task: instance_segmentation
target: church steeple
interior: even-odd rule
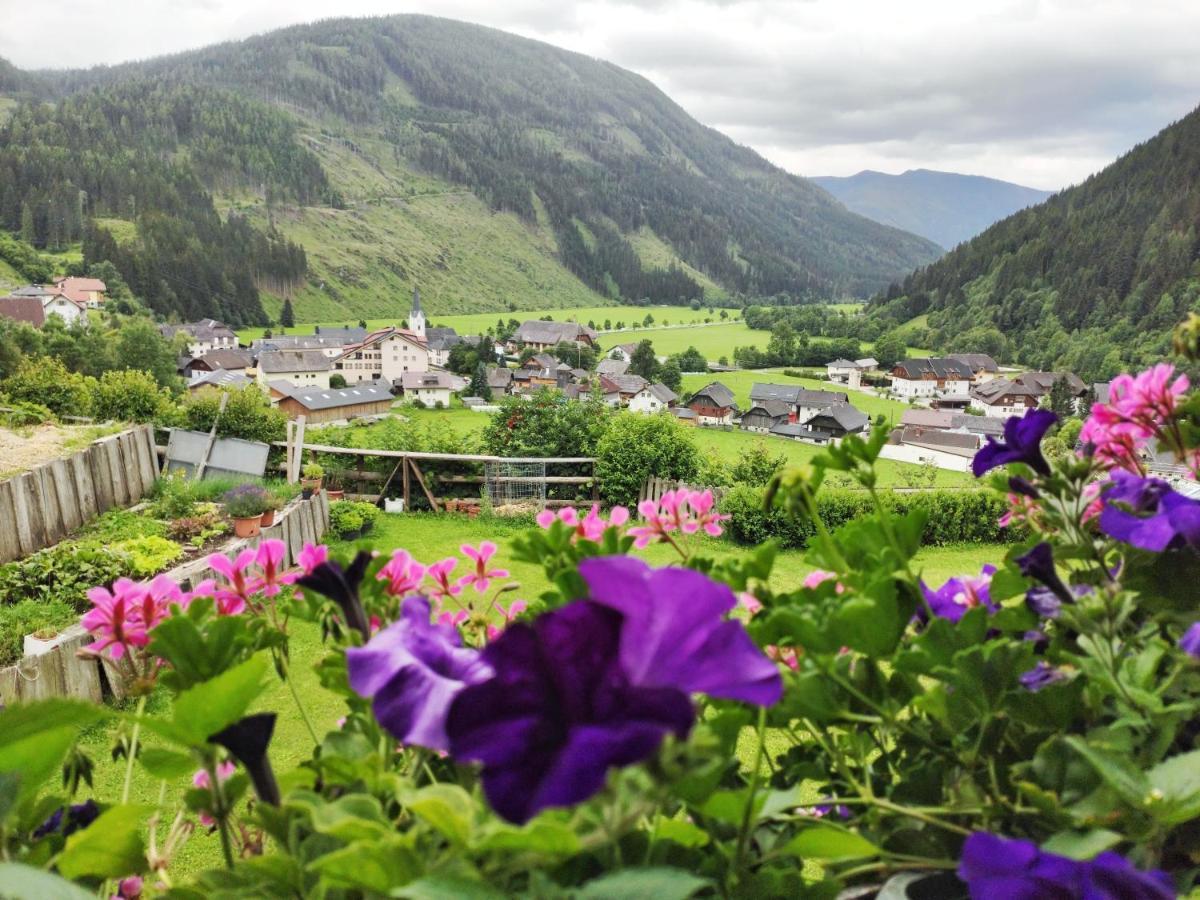
[[[425,316],[420,305],[420,297],[418,288],[414,288],[412,306],[408,319],[409,330],[421,338],[425,338],[426,334],[426,323]]]

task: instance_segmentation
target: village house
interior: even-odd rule
[[[638,345],[635,341],[632,343],[625,343],[617,345],[610,351],[609,356],[610,359],[628,364],[632,359],[632,357]]]
[[[598,391],[601,399],[604,404],[611,407],[620,407],[622,399],[620,386],[614,382],[610,376],[600,376],[598,380]]]
[[[238,348],[238,339],[236,333],[225,324],[211,318],[178,325],[161,325],[159,330],[163,337],[170,341],[178,334],[185,334],[187,342],[187,354],[193,358],[202,356],[213,350],[234,349]]]
[[[579,323],[530,320],[523,323],[514,334],[510,342],[510,349],[529,347],[539,350],[550,349],[564,342],[589,346],[595,346],[596,333],[591,329]]]
[[[630,411],[641,413],[656,413],[673,407],[678,397],[676,393],[660,382],[655,382],[644,387],[630,398],[628,405]]]
[[[29,285],[14,290],[6,300],[14,298],[27,300],[36,299],[42,306],[42,324],[54,314],[67,326],[79,323],[87,325],[87,313],[85,303],[73,301],[56,288],[49,288],[39,285]],[[22,318],[21,321],[29,321],[29,318]]]
[[[341,356],[347,345],[361,342],[366,333],[364,328],[361,336],[354,340],[347,340],[337,337],[328,337],[321,335],[284,335],[253,340],[250,345],[250,352],[256,356],[263,351],[276,350],[318,350],[331,359]]]
[[[213,371],[201,373],[187,384],[188,391],[196,393],[203,389],[220,389],[224,388],[239,390],[257,382],[249,376],[244,369],[231,371],[231,370],[218,369]]]
[[[949,358],[963,363],[969,367],[972,373],[972,383],[976,384],[984,382],[998,376],[999,372],[999,367],[995,359],[984,353],[960,353],[958,354],[950,354]]]
[[[998,377],[973,387],[970,392],[972,403],[984,412],[985,416],[1003,419],[1016,415],[1023,415],[1025,411],[1040,406],[1041,389],[1016,382],[1002,377]]]
[[[398,385],[406,373],[424,373],[430,371],[430,355],[424,340],[412,331],[390,326],[371,333],[360,343],[347,346],[340,355],[333,359],[333,369],[344,377],[348,385],[366,381],[381,380],[392,386]]]
[[[200,357],[188,359],[182,367],[181,374],[192,381],[205,375],[219,370],[238,371],[244,371],[254,365],[254,360],[250,352],[239,350],[214,350]]]
[[[307,424],[340,422],[369,417],[387,416],[394,400],[388,385],[372,383],[339,389],[324,389],[290,386],[276,382],[271,385],[272,391],[278,395],[277,407],[293,419],[304,416]]]
[[[714,381],[696,391],[687,403],[687,407],[695,413],[697,425],[705,426],[731,426],[737,407],[733,392],[720,382]]]
[[[861,434],[869,428],[870,416],[847,403],[832,406],[819,412],[802,423],[807,428],[815,434],[818,442],[837,441],[850,434]]]
[[[750,394],[751,402],[755,404],[768,401],[781,402],[788,405],[790,413],[789,422],[803,424],[814,415],[835,405],[849,403],[848,393],[840,392],[808,389],[801,386],[753,383]]]
[[[0,317],[7,318],[18,322],[22,322],[40,329],[45,321],[45,312],[40,298],[31,296],[8,296],[0,298]]]
[[[953,358],[922,358],[897,361],[891,372],[891,391],[902,399],[927,398],[950,394],[968,394],[973,376],[972,368],[965,363]]]
[[[69,299],[87,309],[98,309],[102,307],[105,301],[106,285],[104,281],[94,278],[70,276],[61,276],[54,279],[55,288]]]
[[[494,396],[504,395],[512,392],[513,382],[513,371],[509,369],[500,367],[489,367],[486,371],[488,385]]]
[[[257,363],[257,382],[264,388],[274,381],[285,381],[297,388],[321,388],[326,389],[330,388],[331,362],[321,351],[307,350],[300,351],[284,350],[282,351],[265,351],[259,355]]]
[[[1025,372],[1016,376],[1014,381],[1019,384],[1040,391],[1042,396],[1049,395],[1055,384],[1061,379],[1065,382],[1068,392],[1073,399],[1078,401],[1087,395],[1088,387],[1076,374],[1068,372]]]
[[[630,364],[628,360],[612,358],[601,359],[596,366],[596,371],[598,375],[622,375],[627,373]]]
[[[631,373],[617,376],[605,376],[606,380],[614,386],[618,395],[620,404],[624,406],[629,404],[633,397],[647,387],[649,383],[646,379],[639,375]]]
[[[449,407],[452,393],[462,388],[462,382],[450,373],[443,371],[405,372],[401,377],[400,382],[405,399],[411,401],[419,400],[427,406],[436,407],[440,404],[444,408]]]
[[[788,401],[767,399],[753,403],[748,410],[743,413],[740,420],[741,429],[752,432],[767,433],[780,424],[795,424],[793,406]]]
[[[684,406],[674,406],[667,411],[685,426],[694,427],[698,426],[698,416],[696,412],[688,407]]]
[[[837,359],[827,364],[826,368],[828,377],[830,381],[847,385],[853,388],[861,387],[862,376],[877,369],[879,363],[876,359],[868,357],[856,360],[849,360],[842,358]]]
[[[425,332],[426,344],[429,351],[431,366],[444,367],[449,360],[450,352],[453,347],[463,342],[463,338],[459,336],[452,327],[428,327]]]

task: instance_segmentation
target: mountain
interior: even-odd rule
[[[954,351],[980,350],[1040,369],[1067,368],[1089,379],[1107,378],[1124,368],[1162,359],[1169,353],[1169,329],[1191,311],[1200,311],[1200,112],[1199,108],[1088,179],[998,223],[874,299],[871,310],[883,322],[927,329],[919,345]]]
[[[604,299],[682,303],[705,297],[789,295],[798,299],[867,295],[940,253],[932,242],[853,214],[822,190],[695,121],[648,80],[608,63],[483,27],[420,15],[328,21],[148,61],[79,71],[9,74],[31,101],[11,111],[0,133],[0,224],[51,247],[82,237],[86,259],[111,258],[141,294],[165,315],[190,315],[212,295],[223,313],[244,322],[260,317],[247,291],[257,289],[268,316],[290,295],[300,319],[393,315],[418,284],[432,312],[594,304]],[[239,250],[246,240],[255,241],[271,261]]]
[[[986,177],[966,175],[916,168],[897,175],[868,170],[846,177],[824,176],[809,179],[831,193],[852,211],[882,223],[903,229],[927,238],[946,248],[951,248],[981,232],[990,225],[1022,209],[1046,200],[1052,193]]]

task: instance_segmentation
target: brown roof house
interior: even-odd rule
[[[714,381],[697,390],[685,405],[696,414],[696,424],[703,426],[727,426],[732,425],[734,415],[737,411],[737,405],[733,392],[719,381]]]
[[[41,328],[45,321],[45,313],[43,305],[40,299],[36,297],[15,296],[0,297],[0,317],[6,318],[29,324],[36,328]]]

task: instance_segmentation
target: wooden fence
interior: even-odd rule
[[[150,426],[139,426],[95,441],[83,450],[67,458],[50,461],[0,483],[0,563],[12,561],[54,544],[95,516],[112,508],[136,504],[157,480],[158,470],[154,437]]]
[[[666,492],[684,488],[694,491],[701,491],[709,488],[688,484],[682,481],[666,479],[650,475],[644,483],[639,494],[639,504],[644,501],[649,500],[657,504]],[[711,488],[715,500],[720,500],[724,493],[724,488]]]
[[[63,696],[99,702],[106,695],[122,698],[126,689],[111,667],[105,669],[96,658],[77,653],[92,641],[91,635],[79,625],[73,625],[58,635],[43,641],[26,638],[26,655],[17,664],[0,669],[0,706],[46,698]],[[235,556],[245,548],[257,546],[263,539],[282,539],[287,548],[283,565],[290,566],[305,543],[316,543],[323,537],[329,525],[329,499],[323,491],[308,500],[296,500],[280,511],[275,524],[263,530],[259,536],[251,539],[233,539],[218,549],[219,553]],[[186,589],[192,589],[200,582],[215,575],[204,557],[164,573]]]

